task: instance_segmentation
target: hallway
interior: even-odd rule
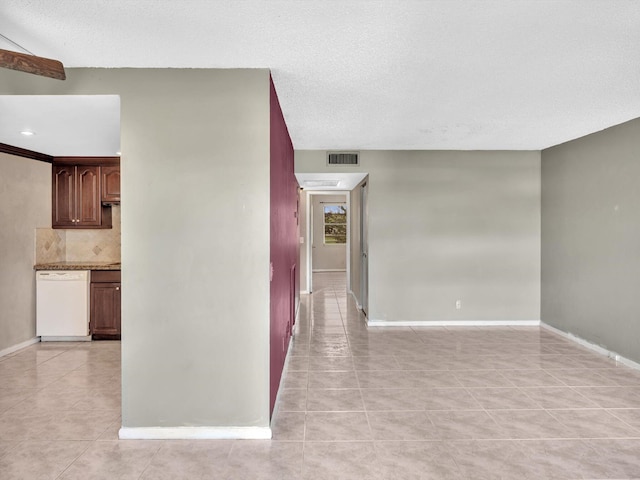
[[[546,330],[538,328],[368,328],[346,290],[344,274],[324,273],[314,274],[314,293],[304,296],[273,425],[272,441],[121,441],[116,438],[120,422],[120,342],[37,344],[0,359],[0,479],[13,479],[359,479],[550,479],[640,479],[640,372],[616,364]]]

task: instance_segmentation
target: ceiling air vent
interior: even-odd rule
[[[327,165],[346,165],[350,166],[355,165],[355,166],[359,165],[359,154],[356,152],[336,152],[334,153],[328,153],[327,160]]]

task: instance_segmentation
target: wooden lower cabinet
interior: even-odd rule
[[[120,271],[92,271],[90,291],[90,320],[92,336],[93,339],[120,339],[121,335],[121,294]]]

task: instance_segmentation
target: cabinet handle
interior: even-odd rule
[[[118,291],[120,290],[120,287],[115,287],[115,290]]]

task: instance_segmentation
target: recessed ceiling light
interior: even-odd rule
[[[35,135],[35,132],[27,130],[24,130],[20,132],[20,133],[25,136],[31,136]]]

